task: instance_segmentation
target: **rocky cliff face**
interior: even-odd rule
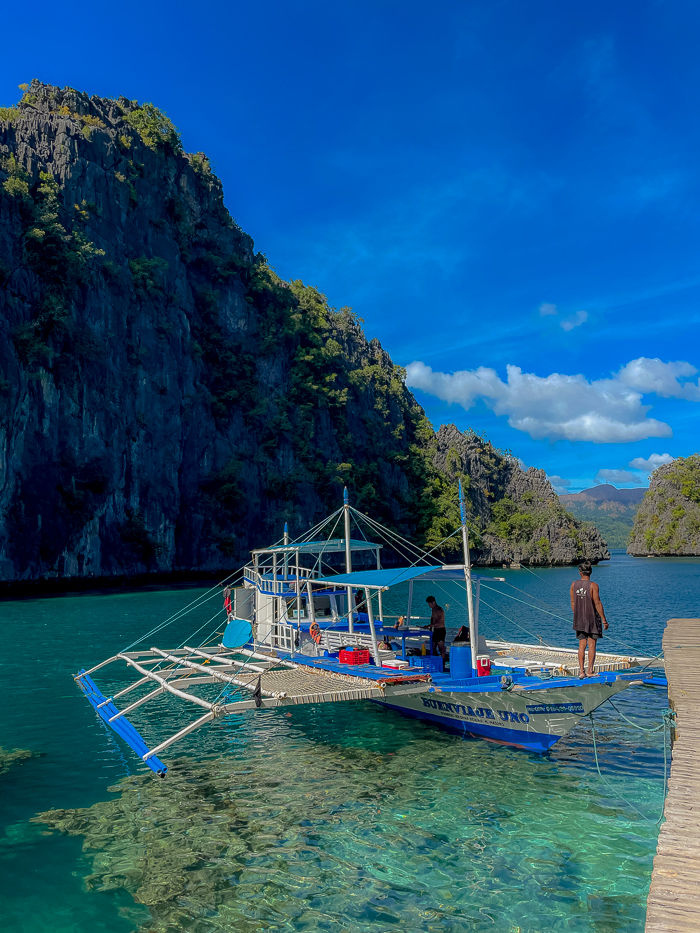
[[[129,576],[161,572],[217,571],[240,563],[251,547],[276,538],[285,519],[298,532],[338,505],[346,483],[357,506],[407,532],[430,537],[445,519],[445,497],[459,452],[483,533],[484,560],[542,556],[569,563],[588,547],[594,560],[605,556],[603,544],[572,523],[569,538],[554,529],[558,520],[542,473],[522,470],[484,444],[449,429],[447,452],[403,382],[403,374],[376,341],[367,341],[355,316],[348,309],[334,310],[314,288],[280,281],[225,209],[221,186],[203,154],[184,154],[175,128],[157,108],[123,99],[108,100],[32,82],[15,108],[0,108],[0,580]],[[529,491],[551,519],[534,528],[551,544],[532,547],[519,509]],[[512,516],[496,508],[498,496],[517,504]],[[506,529],[518,528],[510,547]],[[488,529],[493,513],[501,531]]]
[[[587,558],[596,561],[610,558],[607,546],[594,526],[576,521],[561,505],[544,471],[533,468],[522,470],[517,459],[494,448],[489,442],[475,434],[463,434],[453,425],[444,425],[439,430],[432,445],[434,463],[448,492],[441,514],[449,515],[450,502],[454,502],[456,480],[461,474],[469,495],[471,521],[477,562],[483,564],[498,564],[514,561],[537,565],[568,564]],[[457,521],[456,510],[451,516],[452,528]],[[448,522],[442,530],[447,533]]]
[[[687,458],[681,458],[660,467],[652,474],[650,487],[637,512],[627,552],[636,556],[700,556],[700,453]]]

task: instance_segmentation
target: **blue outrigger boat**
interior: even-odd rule
[[[156,774],[168,771],[159,756],[166,748],[203,726],[225,716],[293,705],[366,700],[461,733],[542,754],[609,698],[633,684],[664,686],[666,680],[645,670],[658,659],[598,653],[594,675],[583,680],[576,677],[576,650],[485,639],[478,630],[481,582],[505,582],[504,578],[472,574],[464,497],[460,486],[462,564],[444,565],[350,506],[346,491],[342,508],[301,538],[291,542],[286,526],[283,541],[256,551],[238,576],[239,585],[224,589],[225,629],[219,625],[201,644],[170,649],[129,647],[74,678],[98,714]],[[415,583],[457,584],[466,597],[469,640],[450,647],[448,670],[434,653],[430,630],[414,623],[413,591]],[[148,743],[127,716],[158,697],[174,698],[205,710],[198,718],[162,740]],[[91,675],[120,660],[138,679],[105,697]],[[401,567],[382,567],[382,548],[386,545],[394,554],[409,546],[411,562]],[[401,586],[402,613],[385,613],[388,592]],[[366,527],[386,543],[367,540]],[[115,702],[131,694],[126,706],[120,710]],[[342,537],[334,536],[341,519],[345,530]],[[352,521],[363,535],[352,538]],[[338,572],[338,558],[344,558],[345,572]],[[353,560],[365,568],[353,570]],[[221,589],[205,595],[215,598]]]

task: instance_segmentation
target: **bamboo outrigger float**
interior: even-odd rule
[[[542,753],[610,697],[636,682],[662,686],[666,681],[642,669],[659,661],[650,657],[600,654],[596,662],[595,675],[583,681],[571,676],[577,653],[569,649],[485,639],[479,632],[480,589],[483,581],[505,582],[504,578],[476,575],[471,570],[465,505],[460,483],[461,534],[463,563],[450,565],[430,563],[430,555],[413,547],[409,566],[381,568],[381,552],[385,544],[397,549],[400,537],[351,507],[345,492],[343,507],[301,539],[291,543],[286,525],[282,543],[253,551],[252,560],[242,571],[242,585],[226,592],[227,623],[222,636],[215,634],[200,645],[125,650],[74,677],[102,720],[121,737],[156,774],[165,775],[167,768],[158,755],[187,735],[222,717],[284,706],[369,700],[411,716],[434,722],[455,731]],[[449,672],[443,670],[442,658],[433,656],[431,632],[413,624],[413,587],[422,581],[436,585],[457,584],[465,591],[469,631],[469,645],[452,645]],[[149,745],[126,715],[164,696],[198,707],[201,715],[163,740]],[[119,661],[138,677],[108,698],[100,691],[92,675]],[[385,593],[401,584],[407,588],[405,623],[398,627],[385,612]],[[344,557],[345,573],[331,572],[334,556]],[[370,542],[364,535],[363,523],[386,543]],[[374,566],[353,571],[353,555]],[[353,520],[364,536],[353,538],[351,530]],[[332,536],[342,518],[344,537]],[[343,663],[358,656],[363,664]],[[127,702],[120,710],[115,701]]]

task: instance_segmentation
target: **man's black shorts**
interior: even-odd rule
[[[440,642],[444,642],[446,639],[446,628],[440,628],[433,630],[433,643],[436,644]]]
[[[584,632],[580,631],[576,631],[576,636],[579,641],[581,640],[592,639],[596,641],[602,636],[597,633]]]

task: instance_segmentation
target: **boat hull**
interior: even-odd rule
[[[433,722],[452,731],[527,750],[544,753],[572,729],[581,720],[609,698],[629,686],[630,681],[615,681],[607,683],[593,683],[562,687],[550,686],[540,689],[490,692],[437,690],[424,693],[392,696],[372,701],[412,717]]]

